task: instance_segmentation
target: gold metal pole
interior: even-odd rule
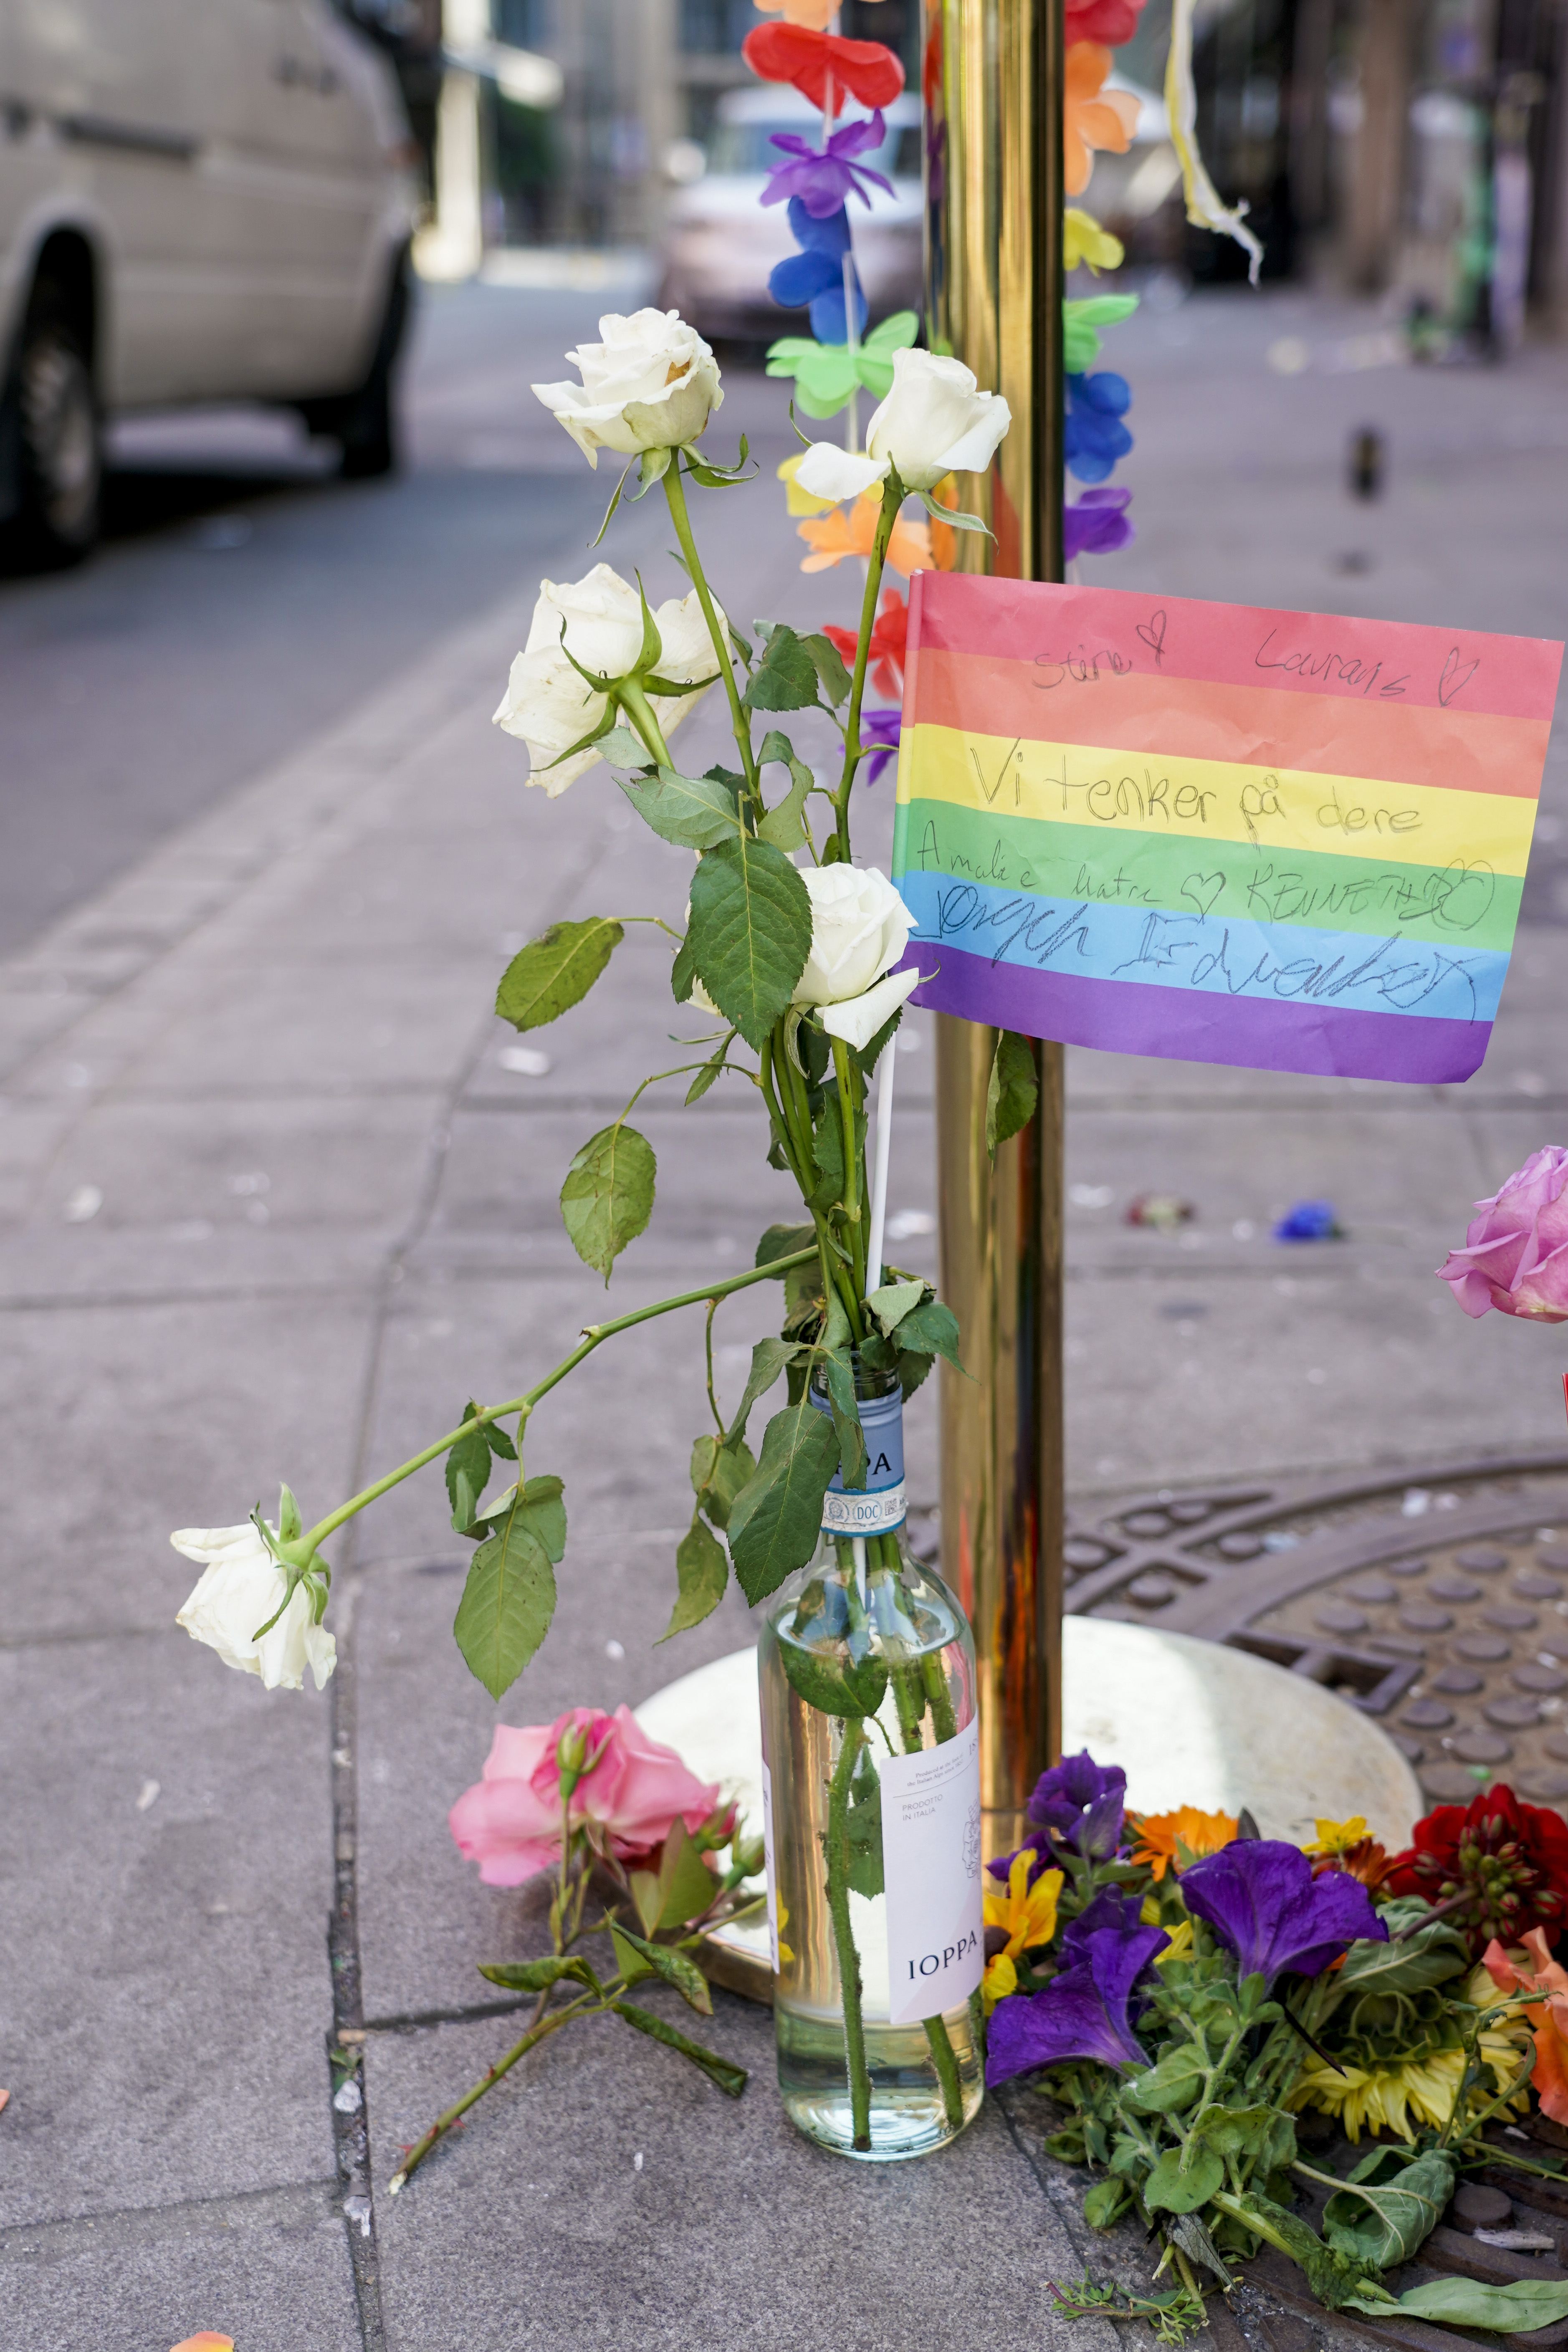
[[[1023,1805],[1037,1775],[1059,1754],[1063,1501],[1062,1331],[1061,1328],[1063,1066],[1059,1045],[1036,1045],[1041,1095],[1037,1118],[989,1163],[984,1142],[985,1101],[995,1030],[939,1015],[937,1079],[942,1294],[960,1319],[971,1382],[942,1368],[943,1570],[972,1615],[979,1654],[983,1803],[988,1854],[1018,1843]],[[994,538],[952,533],[953,566],[1025,579],[1062,579],[1062,0],[926,0],[927,327],[932,348],[957,355],[1010,404],[1014,424],[989,477],[962,479],[960,504],[987,519]]]

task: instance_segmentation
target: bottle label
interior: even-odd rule
[[[761,1775],[767,1911],[773,1973],[776,1976],[780,1973],[780,1946],[771,1770],[764,1757],[761,1765]]]
[[[907,1515],[903,1444],[901,1392],[896,1389],[889,1396],[858,1401],[858,1411],[868,1453],[865,1488],[846,1488],[841,1469],[836,1472],[823,1502],[822,1531],[837,1536],[865,1537],[887,1532],[903,1524]],[[808,1387],[809,1401],[820,1412],[830,1413],[828,1401]]]
[[[979,1736],[977,1717],[952,1741],[910,1754],[879,1758],[889,1990],[889,2021],[896,2025],[911,2023],[963,2005],[980,1986],[984,1971]]]

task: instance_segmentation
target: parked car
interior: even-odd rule
[[[296,407],[313,431],[340,440],[345,473],[373,475],[393,465],[392,373],[408,304],[406,253],[414,218],[408,131],[388,62],[321,0],[0,0],[0,520],[42,561],[66,562],[86,551],[97,531],[104,416],[190,403],[252,399]]]
[[[770,269],[796,250],[784,205],[763,207],[760,202],[768,171],[784,156],[769,142],[776,131],[820,139],[821,112],[787,86],[769,86],[728,93],[721,101],[706,149],[682,140],[673,159],[685,184],[679,186],[668,209],[660,304],[675,308],[707,338],[763,342],[808,331],[804,311],[780,310],[766,291]],[[921,306],[922,231],[920,100],[906,92],[883,110],[887,133],[880,146],[856,160],[893,182],[892,196],[873,189],[868,211],[854,196],[848,201],[856,257],[873,324],[892,312]],[[843,119],[864,119],[867,110],[855,104]]]

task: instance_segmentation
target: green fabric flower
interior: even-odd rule
[[[918,314],[906,310],[886,319],[854,352],[847,345],[824,345],[809,338],[789,337],[775,342],[768,351],[766,373],[772,378],[795,377],[797,406],[808,415],[825,419],[840,411],[861,387],[882,400],[892,387],[894,352],[914,344],[919,327]]]

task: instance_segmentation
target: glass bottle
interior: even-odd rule
[[[978,1743],[973,1642],[961,1606],[938,1575],[914,1559],[906,1541],[900,1391],[897,1375],[870,1373],[856,1364],[856,1396],[868,1458],[864,1490],[846,1490],[839,1474],[824,1501],[824,1524],[814,1558],[771,1598],[759,1643],[770,1924],[773,1935],[774,2006],[780,2091],[792,2121],[820,2146],[867,2160],[895,2160],[922,2154],[952,2139],[977,2113],[984,2089],[979,1984],[983,1969]],[[827,1395],[814,1384],[810,1402],[827,1412]]]

